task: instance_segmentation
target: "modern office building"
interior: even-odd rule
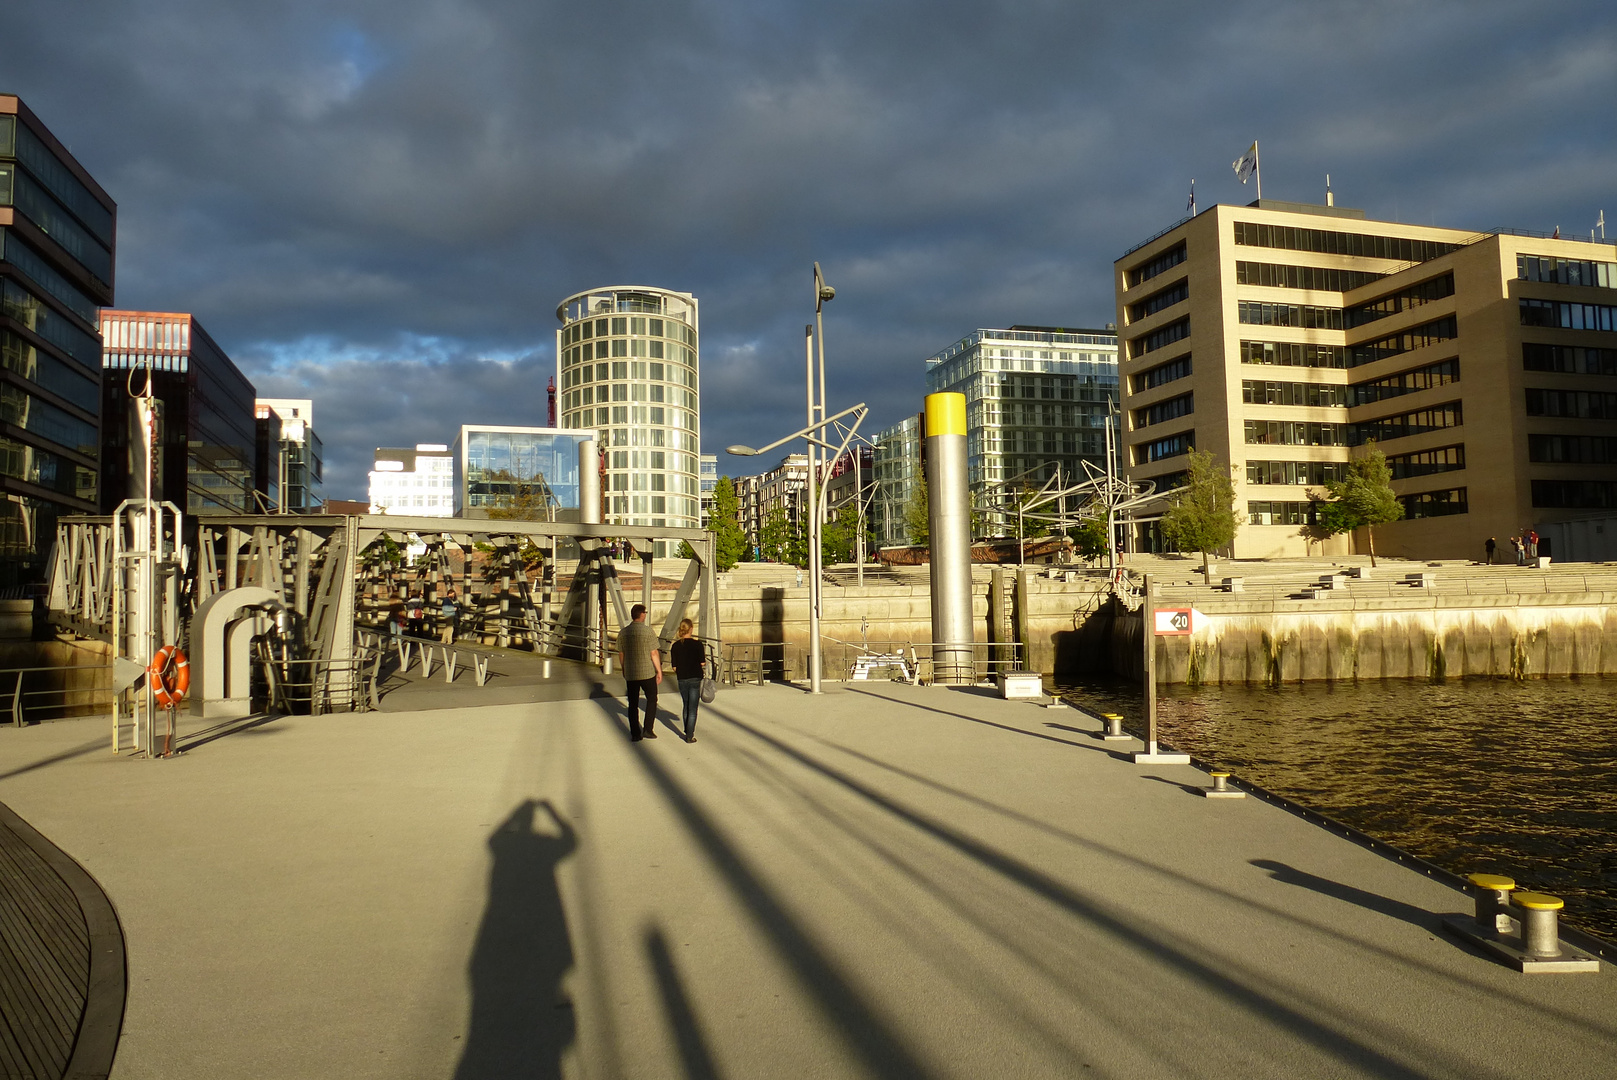
[[[1081,458],[1104,466],[1104,433],[1108,410],[1118,399],[1117,337],[1112,331],[1014,325],[1008,329],[978,329],[926,361],[926,393],[957,392],[967,399],[967,469],[974,503],[982,507],[996,493],[1025,483],[1036,487],[1059,472],[1063,478],[1082,478]]]
[[[377,448],[369,475],[369,513],[422,517],[452,517],[456,512],[454,453],[445,444],[418,444],[413,448]]]
[[[739,522],[752,550],[759,553],[765,536],[766,525],[778,510],[789,533],[795,533],[804,527],[806,519],[806,493],[808,473],[807,454],[789,454],[774,468],[764,473],[738,478],[734,482],[737,490],[739,509]],[[773,558],[772,554],[765,552],[762,557]]]
[[[923,425],[921,413],[907,417],[876,435],[873,466],[874,492],[871,500],[873,528],[880,546],[904,546],[912,542],[907,522],[908,511],[924,478],[922,450],[923,444]]]
[[[700,513],[701,527],[705,528],[709,526],[713,505],[714,492],[719,476],[717,456],[712,454],[700,454],[699,459],[700,493]]]
[[[698,302],[692,295],[644,286],[618,286],[577,293],[558,305],[557,353],[562,428],[595,430],[606,458],[606,519],[609,523],[696,528],[701,524]]]
[[[0,587],[43,580],[59,514],[96,513],[100,507],[101,344],[99,309],[113,302],[116,204],[18,97],[0,94]]]
[[[451,452],[454,471],[454,515],[471,518],[488,518],[490,510],[514,511],[531,520],[577,521],[579,508],[579,445],[596,434],[590,431],[551,428],[463,425]]]
[[[323,500],[323,443],[313,428],[311,399],[258,398],[255,403],[257,446],[255,471],[257,484],[268,505],[279,512],[298,513],[320,513]]]
[[[102,378],[102,509],[108,513],[130,494],[131,438],[138,439],[131,407],[131,389],[140,393],[149,379],[159,410],[157,485],[152,497],[173,502],[188,513],[249,513],[261,509],[254,494],[257,434],[254,387],[191,314],[104,309],[100,314],[104,346]]]
[[[1372,441],[1387,457],[1406,518],[1376,528],[1376,551],[1418,557],[1480,557],[1490,535],[1508,550],[1508,537],[1533,527],[1609,512],[1617,498],[1617,254],[1611,244],[1505,231],[1482,233],[1371,220],[1360,210],[1262,200],[1252,205],[1211,207],[1124,255],[1115,263],[1118,322],[1124,349],[1126,443],[1130,476],[1172,485],[1192,445],[1231,466],[1243,522],[1233,546],[1237,558],[1307,554],[1308,492],[1318,492]],[[1328,540],[1326,553],[1367,550],[1365,536]]]

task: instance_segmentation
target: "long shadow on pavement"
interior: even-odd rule
[[[787,963],[824,1017],[842,1032],[847,1048],[868,1066],[871,1073],[886,1078],[928,1078],[931,1073],[855,987],[849,982],[736,850],[723,837],[718,828],[653,756],[638,753],[634,758],[685,825],[713,866],[719,871]],[[616,726],[622,723],[621,707],[614,701],[596,699],[604,717]]]
[[[685,1075],[690,1080],[718,1080],[720,1075],[709,1051],[699,1023],[674,963],[666,941],[660,930],[653,928],[646,933],[646,948],[676,1039]]]
[[[1405,921],[1423,929],[1435,932],[1440,928],[1442,920],[1440,916],[1417,907],[1374,893],[1312,874],[1278,861],[1266,859],[1249,860],[1250,865],[1269,871],[1273,878],[1284,883],[1300,886],[1330,897]]]
[[[487,903],[469,966],[473,1002],[467,1042],[455,1074],[456,1080],[505,1080],[509,1078],[561,1078],[561,1056],[575,1038],[573,1004],[562,995],[561,983],[575,961],[556,875],[557,865],[578,847],[572,826],[546,801],[527,800],[517,806],[487,841],[493,857]],[[555,826],[556,833],[535,831],[541,808]]]

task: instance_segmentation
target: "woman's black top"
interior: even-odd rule
[[[678,679],[697,679],[703,676],[704,647],[701,642],[693,638],[680,638],[671,645],[670,656]]]

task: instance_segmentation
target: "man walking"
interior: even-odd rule
[[[663,676],[658,637],[646,622],[647,608],[638,602],[631,609],[631,622],[620,631],[617,641],[620,664],[627,684],[627,703],[631,741],[638,741],[642,738],[656,738],[655,727],[657,708],[658,688]],[[645,697],[645,716],[643,732],[639,720],[639,699],[642,692]]]

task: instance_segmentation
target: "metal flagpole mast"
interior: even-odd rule
[[[1258,140],[1254,140],[1253,146],[1254,164],[1254,174],[1256,186],[1257,199],[1261,202],[1262,197],[1261,186],[1261,158],[1258,146]]]

